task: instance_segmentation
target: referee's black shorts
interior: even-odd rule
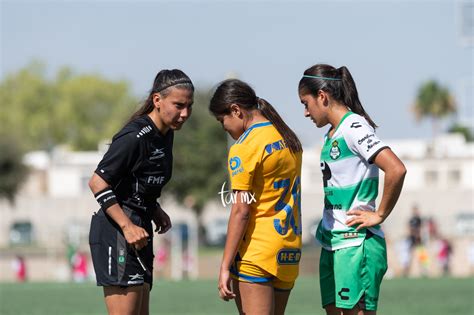
[[[153,234],[151,220],[149,216],[142,214],[127,207],[123,206],[124,211],[134,224],[144,228],[149,235],[147,246],[136,252],[131,245],[127,244],[120,227],[101,209],[92,215],[89,239],[92,259],[98,286],[119,286],[123,287],[141,285],[147,283],[152,287],[153,261],[154,257],[153,252]]]

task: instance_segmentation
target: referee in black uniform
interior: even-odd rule
[[[172,172],[172,151],[174,130],[178,130],[191,115],[193,99],[194,87],[188,76],[180,70],[161,70],[155,78],[153,86],[147,99],[139,110],[133,114],[129,121],[113,138],[109,148],[89,181],[89,185],[100,206],[100,210],[92,216],[89,241],[98,286],[103,286],[105,301],[109,314],[149,314],[149,294],[152,284],[153,252],[153,239],[152,220],[158,233],[165,233],[171,226],[170,218],[163,210],[157,200],[160,196],[163,186],[170,180]]]

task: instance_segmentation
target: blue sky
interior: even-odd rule
[[[427,138],[432,134],[430,122],[416,123],[410,110],[419,85],[429,79],[435,79],[450,89],[461,107],[461,118],[472,123],[473,111],[472,83],[473,79],[473,46],[463,45],[460,39],[458,6],[456,1],[205,1],[1,1],[1,50],[0,79],[26,65],[34,58],[45,62],[51,74],[65,64],[80,73],[99,73],[110,79],[125,79],[129,81],[136,96],[143,97],[150,88],[156,72],[164,68],[179,68],[185,71],[200,88],[211,87],[233,72],[253,86],[259,96],[271,102],[301,138],[305,146],[319,143],[324,132],[303,117],[303,108],[298,99],[297,84],[304,70],[315,63],[327,63],[337,66],[346,65],[355,79],[363,105],[379,126],[378,133],[384,139]]]

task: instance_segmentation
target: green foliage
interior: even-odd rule
[[[474,140],[474,136],[471,130],[467,127],[463,125],[459,124],[454,124],[449,128],[448,132],[453,133],[459,133],[463,135],[467,142],[473,142]]]
[[[193,113],[181,130],[176,132],[175,136],[173,152],[174,160],[173,175],[171,180],[165,189],[171,191],[177,197],[178,201],[182,202],[192,207],[199,212],[202,208],[205,202],[212,198],[217,198],[222,184],[226,179],[227,174],[226,163],[227,139],[226,134],[214,117],[209,113],[208,108],[210,97],[210,93],[204,93],[196,92],[194,98]]]
[[[2,105],[2,109],[0,112],[0,132],[4,134],[14,132],[15,135],[22,139],[21,144],[25,149],[33,149],[41,147],[45,147],[52,141],[49,127],[51,110],[50,105],[54,100],[54,93],[50,83],[44,79],[44,67],[37,63],[32,63],[26,68],[12,75],[6,77],[0,84],[0,101]]]
[[[456,112],[456,104],[448,89],[442,86],[437,82],[433,80],[430,80],[420,86],[413,109],[417,119],[422,119],[426,117],[430,117],[436,119],[440,119]]]
[[[27,169],[22,162],[23,153],[19,146],[19,141],[8,135],[0,133],[0,198],[5,198],[12,202],[16,192],[23,181],[27,172]]]
[[[44,65],[34,62],[23,69],[6,77],[0,84],[0,100],[2,107],[0,114],[0,134],[15,134],[21,141],[17,142],[25,150],[50,149],[59,144],[65,144],[76,150],[96,150],[98,143],[104,139],[110,139],[123,125],[133,112],[138,101],[130,95],[128,83],[123,81],[114,82],[93,74],[76,74],[70,69],[65,67],[59,70],[52,80],[47,78]],[[215,197],[226,178],[226,161],[227,137],[219,124],[208,112],[210,94],[196,91],[193,114],[180,131],[175,134],[173,178],[167,188],[178,200],[199,211],[208,199]],[[18,186],[12,185],[8,192],[9,196],[14,194],[13,188]],[[13,175],[12,180],[21,177]]]
[[[117,131],[132,112],[134,105],[138,102],[131,96],[127,83],[123,81],[114,82],[97,75],[88,74],[84,75],[75,74],[68,68],[62,68],[52,80],[47,78],[44,65],[34,62],[23,69],[6,77],[0,84],[0,101],[3,108],[0,114],[0,132],[10,132],[14,130],[16,135],[20,137],[23,148],[27,150],[44,149],[49,149],[58,144],[69,144],[73,149],[82,150],[93,150],[97,148],[97,143],[104,138],[109,138]]]

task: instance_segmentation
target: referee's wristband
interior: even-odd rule
[[[101,208],[105,211],[106,210],[113,205],[118,203],[117,199],[113,191],[110,187],[108,187],[100,191],[95,194],[94,195]]]

